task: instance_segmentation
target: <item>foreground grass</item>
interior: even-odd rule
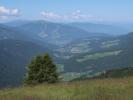
[[[50,85],[43,85],[32,87],[24,87],[13,89],[9,89],[1,90],[0,93],[0,100],[133,100],[133,77],[129,78],[119,79],[114,79],[92,80],[76,82],[69,83],[65,83]]]

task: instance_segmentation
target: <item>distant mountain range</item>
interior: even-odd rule
[[[17,28],[26,32],[26,35],[28,32],[31,37],[35,37],[40,40],[43,41],[57,45],[64,45],[68,43],[69,43],[74,40],[83,38],[87,37],[103,35],[104,34],[98,33],[88,32],[82,29],[71,26],[65,24],[55,23],[44,21],[35,21],[25,24],[22,25],[18,27]]]
[[[63,23],[55,23],[42,20],[36,21],[28,21],[24,20],[22,21],[15,21],[7,23],[4,24],[6,25],[17,28],[18,29],[21,31],[24,31],[25,34],[28,35],[33,38],[34,37],[36,39],[47,42],[58,45],[62,45],[61,46],[77,39],[79,39],[94,36],[114,35],[116,35],[125,34],[129,32],[129,30],[122,27],[122,28],[117,26],[101,24],[85,23],[71,23],[67,24]]]
[[[76,23],[72,23],[68,24],[68,25],[79,28],[85,30],[89,32],[102,33],[108,34],[111,35],[120,35],[125,34],[131,31],[126,27],[124,28],[121,26],[114,25],[102,24],[97,24],[84,22],[80,23],[81,22],[74,22]]]
[[[14,28],[6,26],[2,24],[0,24],[0,40],[7,39],[15,39],[24,40],[28,37],[23,34],[20,34],[21,32]],[[28,38],[29,40],[29,37]]]
[[[133,65],[132,58],[133,60],[133,45],[132,47],[133,39],[133,33],[122,35],[113,35],[115,32],[119,34],[124,34],[127,30],[112,26],[86,23],[72,23],[68,24],[62,23],[56,23],[44,21],[18,21],[2,24],[0,24],[0,87],[15,86],[20,84],[26,70],[25,68],[28,63],[32,57],[38,54],[42,54],[46,52],[50,53],[58,67],[63,77],[67,77],[67,79],[70,77],[79,77],[83,73],[87,73],[88,76],[92,76],[100,72],[114,68],[132,67]]]

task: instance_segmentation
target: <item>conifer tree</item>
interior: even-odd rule
[[[58,81],[58,75],[56,66],[53,62],[51,57],[47,54],[46,54],[42,56],[37,56],[33,59],[32,60],[30,64],[28,66],[27,71],[28,71],[25,79],[25,83],[30,85],[31,84],[49,83],[54,83]]]

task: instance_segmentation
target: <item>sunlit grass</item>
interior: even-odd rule
[[[82,81],[76,82],[66,83],[62,83],[51,85],[53,84],[47,85],[41,85],[33,87],[24,87],[13,89],[9,89],[1,90],[0,93],[0,100],[133,100],[133,78],[126,78],[122,79],[107,79],[99,80],[101,79],[93,80]]]

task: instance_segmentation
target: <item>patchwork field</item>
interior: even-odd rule
[[[120,52],[121,54],[121,50],[117,51],[114,51],[101,53],[96,53],[91,55],[87,55],[80,59],[77,59],[77,62],[83,62],[87,60],[93,60],[101,58],[108,56],[117,56]]]

